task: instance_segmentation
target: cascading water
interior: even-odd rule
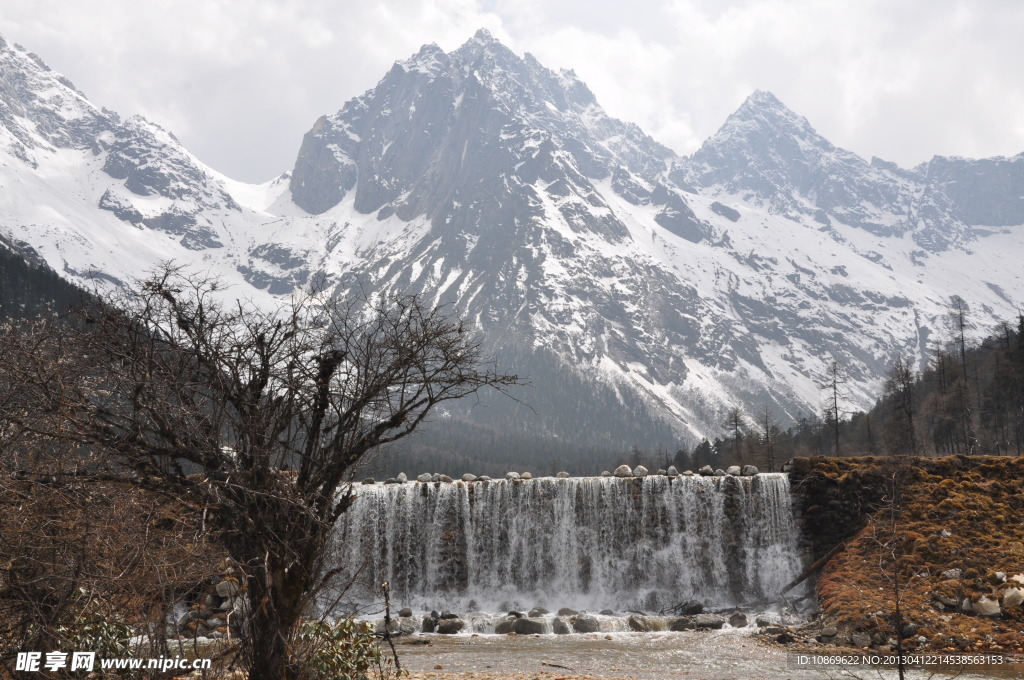
[[[650,476],[639,478],[578,478],[362,485],[356,488],[357,500],[340,521],[335,543],[344,579],[369,585],[389,581],[394,602],[416,608],[489,609],[533,606],[656,610],[692,598],[712,608],[776,601],[783,587],[799,573],[801,566],[786,474],[764,474],[750,477]]]

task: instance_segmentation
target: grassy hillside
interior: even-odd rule
[[[824,623],[838,629],[837,641],[862,646],[869,637],[873,646],[893,645],[899,633],[905,649],[1024,654],[1024,475],[1024,458],[954,456],[940,459],[879,458],[805,459],[797,463],[794,476],[808,522],[817,555],[838,543],[843,546],[825,565],[817,581]]]

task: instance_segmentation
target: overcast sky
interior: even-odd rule
[[[264,181],[292,167],[302,136],[320,115],[338,110],[347,100],[374,86],[395,60],[404,59],[430,41],[450,52],[483,26],[519,54],[529,51],[550,69],[573,68],[611,115],[633,122],[680,154],[691,154],[754,89],[768,89],[833,142],[868,158],[874,155],[910,167],[936,154],[972,156],[1013,155],[1024,151],[1024,3],[1019,0],[633,0],[341,0],[88,0],[0,0],[0,34],[40,55],[53,68],[67,75],[93,102],[126,116],[139,113],[170,130],[200,159],[237,180]]]

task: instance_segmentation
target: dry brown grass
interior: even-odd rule
[[[920,629],[907,646],[935,650],[1024,654],[1024,606],[1008,607],[999,619],[966,614],[953,607],[936,607],[934,594],[961,599],[991,594],[997,591],[996,571],[1012,575],[1024,572],[1024,459],[982,458],[968,461],[966,470],[958,459],[916,461],[913,482],[907,485],[894,529],[900,546],[899,559],[893,559],[891,547],[892,530],[883,507],[873,518],[823,570],[817,586],[826,618],[848,629],[892,636],[891,615],[895,598],[891,579],[896,573],[900,577],[904,619],[918,624]],[[953,569],[962,569],[962,577],[948,580],[941,573]],[[918,647],[917,634],[928,640]]]

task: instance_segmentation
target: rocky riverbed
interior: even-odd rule
[[[505,635],[414,636],[397,646],[403,667],[410,670],[415,680],[453,680],[457,679],[498,680],[555,679],[574,680],[612,678],[643,680],[728,679],[758,680],[816,680],[842,675],[844,667],[799,667],[794,656],[800,653],[822,653],[824,646],[813,648],[777,645],[746,630],[725,629],[716,631],[699,631],[655,633],[602,633],[568,636],[543,635],[537,636]],[[964,680],[1019,678],[1023,667],[1017,666],[958,675]],[[848,667],[844,670],[884,680],[895,677],[895,672],[866,667]]]

